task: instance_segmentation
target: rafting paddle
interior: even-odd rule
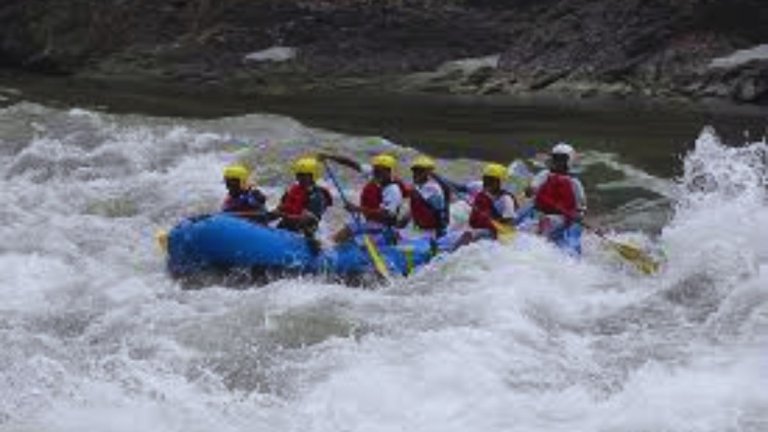
[[[378,274],[388,281],[391,281],[389,270],[380,253],[370,235],[364,232],[363,227],[358,214],[354,212],[350,211],[350,213],[356,226],[358,231],[362,233],[363,241],[366,249],[371,259]],[[349,203],[334,173],[331,169],[326,160],[322,161],[329,178],[338,192],[341,200],[346,208]]]
[[[466,191],[462,191],[456,184],[434,173],[431,176],[434,180],[441,184],[442,187],[450,190],[472,209],[475,210],[475,205]],[[504,243],[506,243],[512,240],[517,231],[514,226],[504,224],[493,219],[489,215],[489,220],[496,232],[498,240]]]
[[[590,226],[582,222],[582,225],[599,238],[608,246],[617,252],[623,258],[634,265],[638,270],[647,275],[657,273],[660,267],[660,263],[656,260],[648,253],[639,247],[607,238],[601,231]]]
[[[601,231],[581,220],[573,223],[580,223],[586,229],[597,236],[602,242],[615,251],[623,258],[632,264],[643,273],[649,275],[655,273],[659,270],[660,263],[654,259],[651,255],[639,247],[607,238]],[[561,207],[550,202],[549,204],[555,209],[560,211],[564,215],[567,213]]]
[[[638,247],[607,238],[601,231],[582,221],[581,225],[599,238],[602,242],[615,251],[623,258],[631,263],[644,274],[650,274],[657,273],[661,264],[645,251]],[[529,181],[533,176],[522,161],[516,160],[511,163],[508,168],[511,177]],[[544,159],[543,154],[538,154],[536,160],[541,163]],[[562,212],[562,208],[554,207]]]
[[[163,229],[158,229],[155,234],[155,241],[159,251],[160,251],[164,254],[168,254],[168,232]]]

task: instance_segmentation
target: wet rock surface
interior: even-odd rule
[[[741,62],[717,61],[737,52],[768,42],[768,8],[759,0],[465,0],[446,1],[416,0],[340,0],[332,1],[266,0],[175,0],[159,2],[136,0],[10,0],[0,3],[0,67],[94,79],[182,84],[196,90],[217,87],[243,94],[275,94],[343,88],[469,94],[502,94],[549,93],[581,97],[604,95],[619,97],[643,96],[694,99],[725,99],[743,103],[768,105],[768,59],[757,54]],[[475,57],[480,61],[454,62]]]

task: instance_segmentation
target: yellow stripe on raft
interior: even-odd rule
[[[404,254],[406,259],[406,275],[410,275],[414,269],[415,266],[414,261],[414,251],[413,247],[408,246],[403,249]]]
[[[369,235],[364,235],[363,239],[367,250],[373,262],[375,268],[380,275],[389,281],[391,278],[389,271],[383,259],[375,245]]]
[[[167,254],[168,250],[168,231],[160,229],[156,232],[155,237],[155,241],[158,248],[161,252]]]

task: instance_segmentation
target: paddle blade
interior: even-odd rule
[[[377,273],[389,281],[391,278],[388,267],[386,265],[383,258],[379,252],[375,244],[369,236],[366,234],[363,238],[364,244],[377,272]]]
[[[516,231],[514,227],[497,222],[498,221],[491,220],[491,223],[496,231],[498,239],[503,242],[507,242],[511,241],[516,233]]]
[[[160,229],[156,232],[155,237],[155,241],[158,248],[162,253],[167,254],[168,248],[168,231]]]
[[[646,252],[636,247],[627,244],[610,241],[611,246],[622,257],[633,264],[640,271],[648,275],[656,273],[659,269],[660,265],[657,261]]]

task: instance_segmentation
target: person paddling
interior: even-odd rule
[[[490,163],[484,166],[481,189],[474,185],[474,190],[469,191],[473,194],[472,207],[469,220],[470,227],[474,230],[473,239],[488,237],[497,238],[499,233],[499,226],[508,226],[513,223],[517,208],[517,204],[513,194],[502,187],[508,176],[507,167],[497,163]]]
[[[238,164],[226,166],[223,172],[223,177],[228,193],[221,206],[221,212],[233,213],[239,216],[258,223],[265,223],[269,221],[270,217],[266,207],[266,196],[259,190],[247,182],[251,172],[245,166]]]
[[[317,184],[321,171],[320,164],[316,158],[306,157],[293,162],[293,171],[296,181],[282,196],[280,204],[275,212],[280,219],[276,228],[303,233],[310,241],[313,248],[319,247],[314,235],[318,228],[321,219],[327,208],[331,206],[333,201],[331,194],[327,189]]]
[[[559,143],[552,148],[548,162],[549,168],[536,175],[531,182],[531,196],[533,196],[533,206],[539,214],[537,232],[553,240],[560,232],[572,224],[580,222],[586,211],[586,196],[581,181],[571,173],[575,152],[573,147],[565,143]]]
[[[361,191],[359,204],[348,203],[346,209],[351,212],[360,213],[364,218],[364,223],[359,229],[357,224],[351,221],[332,237],[337,244],[346,242],[358,234],[367,233],[375,236],[387,243],[393,244],[397,242],[397,236],[394,230],[406,192],[404,185],[395,175],[397,160],[390,154],[380,154],[372,158],[370,165],[360,164],[353,160],[343,156],[322,153],[317,156],[320,161],[331,160],[353,169],[365,175],[369,180]]]
[[[467,194],[470,198],[471,211],[469,219],[470,230],[465,232],[456,243],[456,247],[484,238],[497,238],[499,234],[499,229],[512,225],[515,219],[517,208],[517,203],[513,194],[507,190],[503,186],[508,177],[507,167],[497,163],[489,163],[484,168],[482,174],[482,180],[469,183],[464,185],[450,181],[438,176],[435,177],[455,190],[460,193]]]
[[[409,202],[409,212],[404,215],[398,223],[399,228],[404,228],[412,222],[414,236],[426,236],[433,239],[443,237],[450,222],[450,213],[449,209],[450,195],[447,185],[442,184],[434,178],[436,166],[434,159],[422,155],[413,160],[411,167],[413,184],[408,188],[407,195]]]

